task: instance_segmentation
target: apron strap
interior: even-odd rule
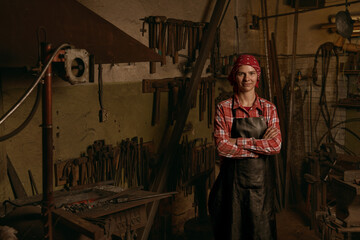
[[[232,100],[232,115],[235,120],[236,118],[236,109],[234,109],[234,103],[235,95],[233,95]],[[258,108],[259,114],[259,116],[263,116],[263,111],[259,109]]]

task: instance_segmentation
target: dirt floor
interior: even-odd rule
[[[293,208],[288,210],[283,210],[276,215],[277,223],[277,228],[278,240],[320,240],[320,236],[316,235],[315,231],[310,229],[309,224],[306,218],[302,216],[303,215]]]
[[[288,210],[283,210],[277,214],[277,228],[278,240],[320,240],[320,237],[315,234],[315,231],[310,229],[307,219],[303,217],[301,213],[293,209]],[[34,223],[34,219],[22,218],[23,222],[20,226],[15,227],[23,233],[18,235],[19,239],[28,239],[30,240],[39,238],[29,236],[41,236],[41,233],[35,234],[36,231],[33,228],[31,235],[28,230],[33,227]],[[189,240],[184,236],[174,236],[173,240]],[[32,214],[34,207],[25,207],[26,209],[30,209]],[[37,226],[41,226],[41,222],[40,219],[35,220],[38,221]],[[55,239],[71,239],[69,238],[64,238],[60,237]],[[42,230],[42,228],[40,227],[37,229]],[[40,210],[38,208],[38,216]],[[29,214],[26,216],[30,216]],[[29,225],[31,222],[31,226]],[[59,236],[58,234],[55,235]],[[10,222],[7,223],[10,224]]]

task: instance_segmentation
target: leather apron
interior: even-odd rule
[[[224,159],[218,176],[210,193],[209,200],[209,211],[213,227],[215,240],[272,240],[276,239],[276,227],[274,207],[274,196],[273,191],[274,183],[273,172],[265,156],[261,156],[260,158]],[[236,118],[235,109],[233,109],[233,114],[234,118],[231,133],[231,138],[237,138],[241,137],[248,138],[253,137],[257,139],[261,139],[267,128],[267,124],[263,116],[247,118]]]

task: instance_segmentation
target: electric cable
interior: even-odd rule
[[[21,124],[15,129],[9,133],[6,134],[2,136],[0,136],[0,142],[4,141],[14,136],[23,130],[28,124],[31,120],[35,114],[39,105],[39,104],[41,97],[41,92],[42,86],[40,85],[42,84],[38,85],[36,99],[31,111],[28,116],[22,124]]]
[[[0,118],[0,125],[10,116],[14,113],[19,106],[23,103],[32,92],[39,83],[48,68],[59,51],[63,48],[67,47],[71,47],[71,45],[66,43],[61,45],[54,51],[54,52],[47,63],[39,76],[36,81],[32,84],[21,98]],[[41,91],[41,85],[39,85],[38,88],[36,100],[30,113],[23,123],[18,126],[20,127],[18,127],[9,133],[2,136],[0,136],[0,142],[8,139],[14,136],[23,130],[28,124],[35,114],[36,111],[40,101]]]
[[[55,57],[60,50],[65,47],[71,47],[71,45],[69,44],[63,44],[57,48],[45,66],[43,70],[38,78],[33,84],[34,85],[30,86],[23,96],[19,99],[17,103],[11,108],[1,117],[0,122],[0,126],[10,115],[14,114],[13,113],[24,101],[31,93],[40,81],[44,75],[47,69],[52,62]]]

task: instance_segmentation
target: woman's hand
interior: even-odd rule
[[[271,127],[267,128],[267,129],[263,137],[263,139],[269,139],[273,138],[279,133],[279,129],[278,129],[275,127]]]
[[[236,145],[236,138],[229,138],[229,142],[234,145]]]

